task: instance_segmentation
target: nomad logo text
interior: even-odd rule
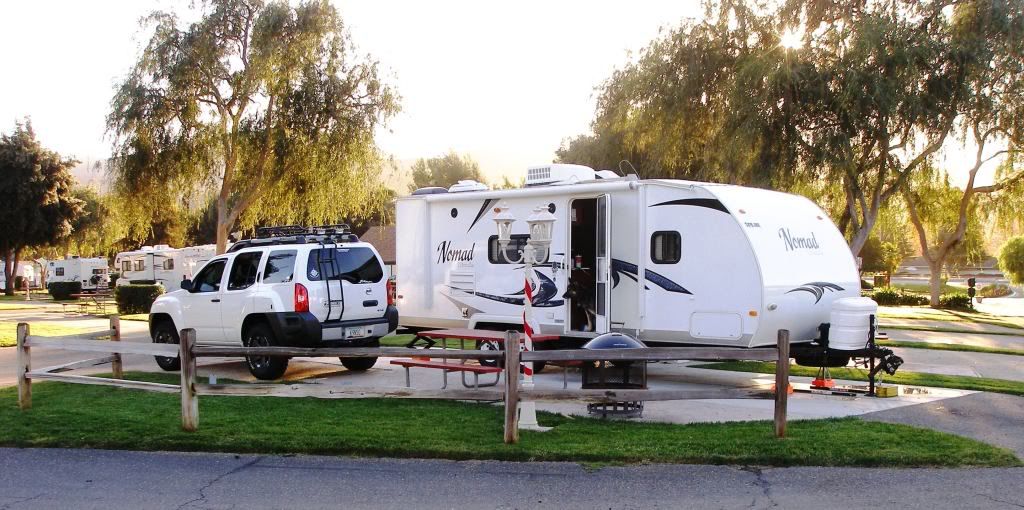
[[[803,237],[795,236],[786,228],[779,228],[779,236],[784,242],[787,251],[794,251],[798,249],[812,249],[816,250],[820,248],[813,231],[810,235],[810,237]]]
[[[453,248],[451,241],[443,241],[438,245],[437,250],[438,254],[437,263],[446,263],[452,261],[472,261],[475,248],[475,242],[469,249],[461,249]]]

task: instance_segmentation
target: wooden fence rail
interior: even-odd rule
[[[651,348],[610,350],[549,350],[521,352],[517,348],[506,351],[447,349],[430,350],[430,357],[455,360],[493,359],[504,365],[506,374],[504,387],[500,389],[427,389],[354,387],[313,384],[197,384],[196,362],[199,357],[285,356],[292,357],[404,357],[416,352],[405,348],[367,348],[217,347],[197,346],[194,329],[181,330],[179,345],[120,342],[120,320],[115,315],[110,322],[110,329],[76,336],[52,337],[31,336],[29,324],[19,324],[17,349],[18,403],[23,410],[31,407],[31,380],[36,379],[109,386],[181,394],[182,429],[194,431],[199,425],[198,397],[202,395],[232,396],[307,397],[332,399],[355,398],[401,398],[504,401],[505,410],[504,439],[507,444],[518,441],[518,404],[522,401],[560,401],[599,402],[771,398],[769,390],[748,388],[685,390],[655,389],[522,389],[518,375],[520,362],[581,361],[748,360],[777,361],[774,417],[776,437],[785,436],[789,371],[789,333],[780,329],[777,348],[744,349],[716,347]],[[138,354],[158,356],[179,356],[181,362],[180,385],[124,380],[121,354]],[[44,347],[78,351],[104,353],[108,356],[33,370],[31,364],[31,347]],[[65,374],[71,370],[105,364],[112,364],[113,378]],[[520,332],[507,331],[505,345],[518,345]],[[96,338],[111,337],[106,341]]]

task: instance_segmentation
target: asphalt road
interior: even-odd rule
[[[571,463],[522,463],[264,456],[69,450],[0,449],[0,509],[65,508],[195,509],[200,508],[378,508],[401,509],[464,508],[588,508],[739,508],[834,509],[875,507],[985,509],[1015,508],[1024,505],[1024,469],[941,469],[771,468],[681,465],[655,465],[590,469]]]

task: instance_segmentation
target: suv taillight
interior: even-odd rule
[[[294,312],[309,312],[309,298],[307,289],[302,284],[296,283],[294,290]]]
[[[395,306],[396,298],[396,289],[395,282],[389,279],[387,282],[387,302],[388,306]]]

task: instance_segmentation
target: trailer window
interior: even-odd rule
[[[131,271],[131,261],[127,260],[123,260],[125,261],[122,261],[121,266],[122,272],[127,272]]]
[[[291,282],[293,278],[295,260],[297,253],[294,249],[286,251],[275,251],[271,252],[267,262],[262,281],[266,284]]]
[[[97,269],[93,269],[91,273],[95,275],[100,274],[104,274],[108,271],[107,270],[106,268],[101,268]]]
[[[659,231],[652,234],[651,238],[650,253],[652,262],[659,264],[675,264],[681,261],[681,235],[675,231]]]
[[[502,257],[500,246],[498,240],[498,236],[490,236],[488,243],[488,259],[491,264],[509,264],[520,258],[520,253],[526,246],[529,236],[523,234],[511,235],[510,241],[506,249],[506,256]],[[542,264],[547,262],[550,254],[550,250],[544,250],[544,260],[537,262]]]
[[[307,261],[306,271],[308,279],[312,281],[318,281],[324,279],[340,279],[353,283],[378,283],[383,277],[383,269],[373,251],[365,247],[340,247],[335,249],[335,255],[332,262],[328,249],[315,249],[310,251]]]
[[[134,262],[134,271],[144,271],[145,269],[145,261],[143,260],[137,260],[135,261]]]
[[[63,267],[58,267],[57,269],[56,267],[55,274],[57,276],[64,276],[65,272]]]
[[[166,270],[173,270],[174,268],[174,260],[169,258],[168,258],[163,261],[163,269]]]
[[[258,251],[239,254],[235,258],[229,275],[227,287],[229,291],[248,288],[256,282],[259,265],[263,253]]]

